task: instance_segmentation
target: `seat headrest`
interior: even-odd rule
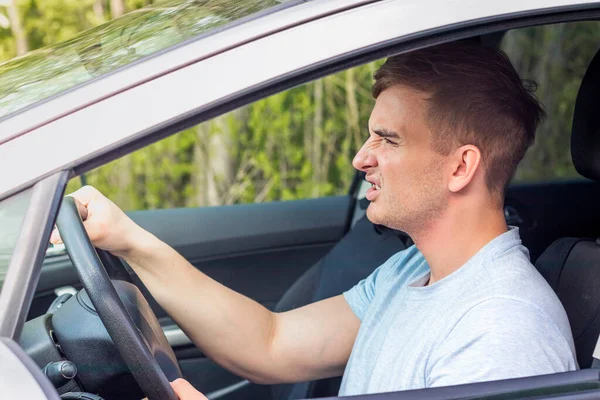
[[[590,63],[582,81],[577,97],[574,112],[571,140],[571,147],[572,159],[575,167],[579,174],[596,181],[600,181],[600,51],[598,51]]]

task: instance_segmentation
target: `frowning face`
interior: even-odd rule
[[[448,193],[443,174],[445,157],[434,151],[431,145],[431,133],[425,119],[427,103],[424,94],[402,86],[396,86],[385,90],[379,95],[369,120],[369,137],[353,159],[353,167],[366,173],[366,180],[372,184],[367,193],[367,199],[371,201],[367,211],[368,218],[374,223],[405,231],[410,234],[418,229],[425,223],[437,218],[447,205]]]

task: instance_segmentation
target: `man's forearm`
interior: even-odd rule
[[[270,355],[270,345],[276,317],[273,313],[254,301],[229,289],[200,272],[172,248],[146,231],[140,233],[129,251],[119,254],[135,271],[159,303],[202,351],[221,365],[235,373],[253,381],[264,382],[276,381],[276,364]]]

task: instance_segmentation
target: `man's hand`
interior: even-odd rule
[[[205,396],[194,388],[189,382],[181,378],[179,378],[172,382],[171,381],[171,385],[178,396],[180,400],[208,400]]]
[[[75,199],[81,217],[84,222],[84,226],[92,243],[98,248],[109,251],[118,256],[129,251],[133,246],[132,240],[140,238],[145,231],[135,224],[121,209],[92,186],[86,186],[69,195]],[[63,243],[59,233],[56,228],[51,235],[50,242],[54,244]]]

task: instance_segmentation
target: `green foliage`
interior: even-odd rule
[[[83,30],[91,28],[97,24],[92,8],[94,0],[20,0],[19,3],[23,5],[23,25],[27,32],[29,48],[34,49],[44,47],[67,40],[71,38]]]
[[[364,138],[368,119],[373,100],[370,94],[371,76],[375,66],[370,64],[353,69],[352,73],[344,72],[324,78],[321,100],[315,98],[316,83],[312,83],[277,94],[158,142],[86,174],[87,181],[98,188],[125,209],[144,209],[263,202],[346,194],[353,176],[351,159]],[[72,182],[67,190],[73,190],[80,186],[80,182]],[[356,113],[357,119],[353,122],[348,119],[348,113]],[[320,113],[321,126],[315,125],[316,113]],[[356,103],[356,110],[348,110],[348,103]],[[315,158],[315,149],[321,155]]]

